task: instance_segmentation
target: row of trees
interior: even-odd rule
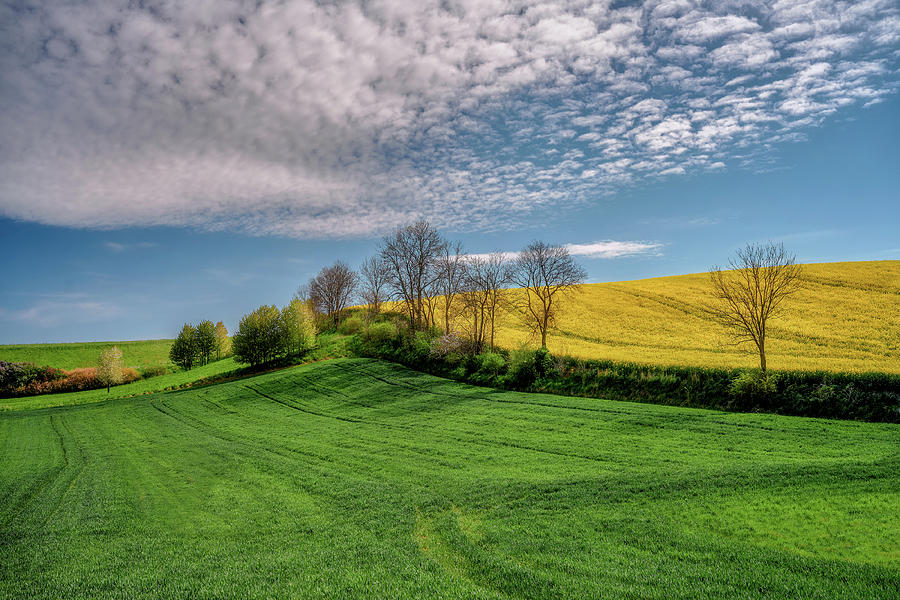
[[[366,259],[357,273],[341,260],[327,267],[300,288],[291,303],[279,311],[275,306],[263,306],[244,318],[233,342],[237,359],[257,365],[288,354],[301,354],[314,344],[317,314],[336,327],[349,306],[362,301],[376,317],[386,302],[396,302],[414,331],[435,328],[466,334],[476,348],[493,347],[501,314],[516,313],[546,348],[548,333],[555,328],[561,299],[579,288],[587,276],[565,247],[535,241],[516,254],[500,253],[477,255],[465,253],[460,243],[443,238],[434,226],[424,220],[399,228],[383,239],[375,255]],[[784,300],[800,289],[801,268],[780,244],[748,244],[725,268],[714,267],[710,272],[711,300],[705,306],[705,311],[729,330],[736,342],[752,342],[758,351],[762,373],[766,373],[766,343],[769,319],[784,309]]]
[[[299,297],[308,301],[313,308],[337,324],[346,308],[359,298],[377,316],[385,302],[397,301],[414,331],[438,327],[449,333],[458,326],[479,346],[494,346],[494,338],[500,315],[507,310],[515,310],[546,347],[547,333],[554,327],[560,298],[584,282],[587,273],[573,259],[565,247],[535,241],[513,257],[503,253],[484,255],[467,255],[459,242],[447,240],[427,221],[420,221],[398,229],[383,239],[376,255],[367,259],[357,274],[342,261],[325,268],[297,292]]]
[[[315,346],[317,332],[315,315],[307,301],[296,296],[288,305],[279,310],[276,306],[264,305],[243,317],[240,322],[237,331],[231,339],[233,352],[236,360],[255,366],[277,359],[302,354]]]
[[[207,364],[215,354],[217,360],[229,353],[230,343],[227,329],[221,321],[214,325],[210,320],[204,320],[196,326],[186,323],[171,346],[169,355],[172,362],[187,370],[191,369],[194,365]]]

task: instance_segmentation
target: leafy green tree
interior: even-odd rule
[[[197,337],[195,328],[189,324],[184,324],[183,328],[175,340],[170,350],[169,357],[172,362],[186,370],[190,370],[195,363],[198,355],[197,341]]]
[[[123,355],[121,350],[117,346],[113,346],[102,351],[99,356],[96,371],[97,380],[102,384],[106,386],[109,394],[110,386],[120,384],[123,379]]]
[[[314,313],[307,302],[296,296],[288,305],[282,308],[281,315],[282,323],[287,340],[288,352],[300,355],[315,346],[317,333],[316,326],[316,318]]]
[[[276,359],[287,353],[290,339],[286,332],[280,312],[276,306],[263,305],[251,313],[243,317],[239,323],[238,330],[232,337],[232,345],[234,356],[239,362],[248,363],[253,367]]]
[[[208,363],[212,355],[216,348],[216,344],[215,327],[211,321],[205,320],[200,323],[195,329],[196,341],[198,356],[202,359],[204,364]]]
[[[215,346],[217,361],[223,356],[226,356],[230,350],[231,346],[231,342],[227,330],[222,321],[219,321],[215,327]]]

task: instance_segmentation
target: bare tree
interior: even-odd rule
[[[358,277],[356,273],[340,260],[333,265],[322,269],[317,276],[312,279],[309,284],[310,301],[320,313],[327,315],[332,318],[334,325],[338,325],[342,312],[349,306],[358,284]]]
[[[363,301],[370,306],[373,314],[377,316],[380,312],[382,303],[388,299],[388,295],[389,273],[385,263],[380,256],[374,256],[365,260],[360,270],[361,280],[361,296]]]
[[[549,245],[543,242],[538,241],[530,244],[520,252],[512,268],[511,282],[522,289],[521,297],[517,305],[525,321],[541,338],[541,346],[546,347],[547,332],[555,326],[558,310],[559,298],[575,290],[586,278],[586,271],[575,262],[565,247]]]
[[[479,347],[489,343],[490,350],[494,350],[496,329],[499,324],[501,309],[506,307],[507,290],[512,274],[503,254],[495,251],[486,258],[478,257],[470,257],[464,261],[464,282],[462,288],[462,301],[466,322],[471,322],[472,339]]]
[[[310,303],[311,301],[311,286],[310,282],[306,282],[299,285],[294,295],[293,299],[298,299],[303,302]]]
[[[717,266],[709,271],[713,301],[706,306],[708,313],[720,323],[729,329],[736,343],[753,342],[759,354],[761,372],[766,373],[766,358],[765,354],[768,320],[783,311],[783,301],[801,289],[802,268],[796,263],[795,256],[786,253],[782,244],[769,243],[748,244],[737,252],[735,257],[729,260],[729,268],[725,270]]]
[[[389,285],[397,298],[403,301],[412,326],[417,329],[427,326],[429,321],[429,314],[426,300],[435,277],[434,261],[441,253],[444,243],[436,229],[426,221],[419,221],[413,224],[400,228],[384,239],[380,254],[389,274]]]
[[[466,257],[462,251],[462,245],[458,242],[446,242],[435,262],[435,287],[437,292],[443,300],[444,331],[449,334],[451,330],[451,323],[454,313],[454,303],[463,286],[465,278],[465,266]]]

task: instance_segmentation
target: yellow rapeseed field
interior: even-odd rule
[[[586,285],[562,304],[558,330],[549,334],[548,345],[551,352],[580,357],[655,364],[718,367],[758,367],[758,359],[751,344],[738,347],[731,345],[723,329],[699,310],[710,289],[706,273],[696,274],[621,282]],[[787,302],[788,313],[771,321],[767,346],[768,368],[785,370],[872,371],[900,373],[900,260],[813,264],[804,265],[804,289]],[[516,315],[506,314],[500,326],[497,344],[510,349],[534,341]]]

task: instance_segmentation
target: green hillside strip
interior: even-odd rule
[[[0,598],[160,597],[499,598],[895,598],[900,579],[900,426],[733,413],[499,391],[463,385],[374,360],[341,358],[214,385],[115,401],[0,413]]]
[[[127,384],[115,386],[108,392],[105,388],[85,391],[14,398],[0,398],[0,412],[37,409],[58,406],[68,406],[101,402],[114,399],[138,396],[156,392],[207,384],[227,379],[235,379],[253,375],[245,365],[235,362],[233,358],[226,358],[184,371],[180,370],[163,375],[146,378]],[[348,336],[332,333],[319,335],[317,347],[303,357],[303,362],[312,362],[325,359],[348,356],[350,352],[347,346]]]
[[[56,368],[68,370],[84,367],[96,366],[98,357],[101,351],[116,344],[123,353],[124,365],[134,368],[153,366],[166,366],[169,362],[168,355],[172,340],[162,339],[157,340],[122,341],[45,344],[0,345],[0,360],[11,362],[29,362],[39,365],[48,365]]]
[[[75,405],[98,402],[119,398],[129,397],[182,387],[204,380],[224,377],[236,373],[243,368],[231,358],[227,358],[185,371],[179,371],[136,381],[132,383],[115,386],[108,392],[106,388],[84,391],[13,398],[0,398],[0,412],[7,411],[25,410],[57,406]]]

